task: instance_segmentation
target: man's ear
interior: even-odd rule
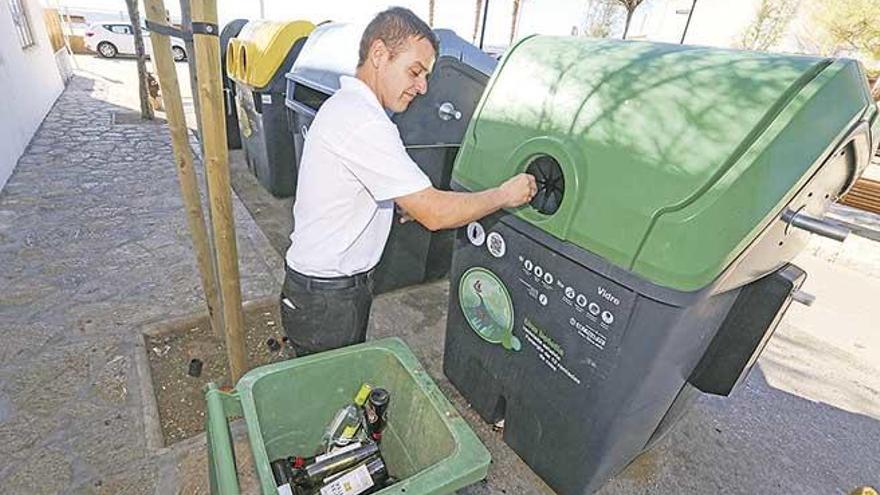
[[[378,68],[382,60],[387,60],[390,53],[386,44],[380,38],[373,41],[370,47],[369,54],[369,59],[374,68]]]

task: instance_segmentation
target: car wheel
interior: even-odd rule
[[[100,55],[105,58],[115,58],[118,52],[116,46],[109,42],[100,42],[97,48]]]
[[[178,46],[172,46],[171,48],[173,56],[174,62],[181,62],[187,59],[186,54],[184,49]]]

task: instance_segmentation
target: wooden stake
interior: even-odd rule
[[[153,31],[150,37],[153,48],[153,61],[159,81],[172,141],[180,187],[206,301],[213,331],[218,337],[223,338],[222,311],[217,288],[217,278],[202,208],[198,184],[188,140],[187,128],[178,79],[168,36]],[[153,22],[167,25],[163,0],[145,0],[146,19]]]
[[[198,89],[203,136],[204,160],[207,178],[221,295],[223,303],[226,341],[232,384],[236,383],[247,368],[247,359],[245,349],[238,261],[233,215],[225,124],[225,115],[221,79],[219,33],[216,0],[191,0],[191,14],[193,25],[202,27],[202,31],[193,35],[196,58]]]

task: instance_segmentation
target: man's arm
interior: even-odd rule
[[[462,226],[493,213],[502,208],[511,208],[519,206],[530,201],[537,191],[535,179],[531,174],[519,174],[498,187],[479,192],[468,193],[462,192],[443,191],[432,187],[395,199],[396,203],[411,217],[431,231],[455,228]]]

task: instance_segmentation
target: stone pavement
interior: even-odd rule
[[[147,452],[145,440],[139,376],[133,363],[138,334],[145,323],[203,310],[199,280],[180,198],[167,127],[159,124],[113,125],[112,113],[131,111],[114,103],[109,82],[79,76],[66,89],[32,141],[0,196],[0,460],[0,494],[37,493],[169,493],[155,488],[161,479],[167,488],[179,459]],[[260,231],[236,199],[235,210],[244,300],[277,293],[281,268]],[[205,477],[204,463],[195,471]]]

